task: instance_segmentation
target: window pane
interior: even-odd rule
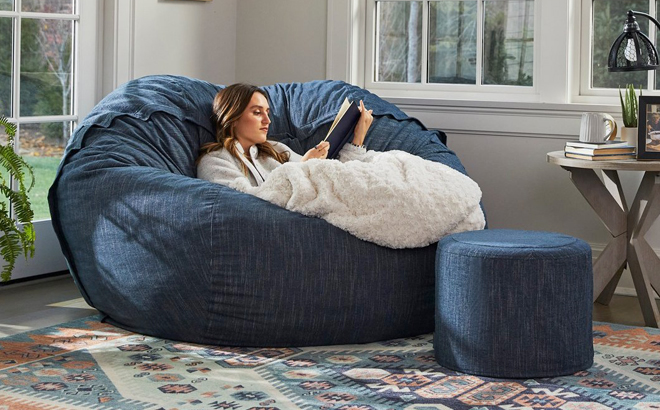
[[[72,56],[73,22],[65,20],[35,19],[23,19],[21,37],[21,68],[20,87],[21,116],[52,115],[67,115],[71,113],[72,99]]]
[[[0,20],[0,114],[8,117],[12,116],[11,104],[12,102],[11,94],[12,90],[12,66],[13,32],[12,28],[13,18],[2,17]]]
[[[456,0],[454,1],[438,1],[430,2],[429,17],[429,43],[428,82],[433,83],[453,83],[476,84],[477,27],[477,0],[464,1]]]
[[[649,13],[649,0],[593,0],[593,31],[591,56],[592,60],[592,88],[615,88],[622,87],[629,83],[635,84],[636,88],[641,85],[643,89],[647,89],[648,71],[610,73],[607,68],[607,61],[611,45],[623,31],[624,24],[627,18],[627,11],[631,9]],[[649,25],[648,20],[642,17],[637,20],[640,26],[641,31],[648,35],[649,31]]]
[[[35,220],[46,219],[50,218],[47,200],[47,193],[54,180],[56,171],[64,151],[66,144],[71,133],[71,122],[60,122],[56,123],[25,124],[20,127],[19,154],[34,168],[35,178],[35,185],[29,195],[35,216]]]
[[[13,6],[14,1],[12,0],[0,0],[0,11],[14,11]]]
[[[491,84],[526,86],[532,86],[533,80],[534,0],[493,0],[484,2],[484,39],[483,62],[483,84]]]
[[[391,82],[407,82],[412,83],[421,81],[422,17],[422,1],[402,1],[392,2],[380,1],[376,3],[378,19],[377,29],[378,53],[378,58],[376,70],[376,81]]]
[[[21,9],[25,12],[59,13],[69,14],[73,13],[73,0],[22,0],[22,4]]]

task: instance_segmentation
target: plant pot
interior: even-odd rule
[[[626,141],[628,144],[632,146],[637,147],[638,137],[638,131],[637,127],[622,127],[621,130],[621,139],[622,141]]]

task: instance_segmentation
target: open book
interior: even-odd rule
[[[346,98],[342,104],[339,111],[324,140],[322,141],[328,141],[330,144],[329,150],[327,158],[332,159],[337,157],[341,149],[349,140],[349,139],[353,134],[353,130],[361,114],[355,102],[351,102]]]

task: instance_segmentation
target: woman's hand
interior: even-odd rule
[[[301,160],[302,162],[306,161],[310,159],[325,159],[327,156],[329,151],[330,143],[326,141],[322,141],[313,148],[307,151]]]
[[[372,110],[367,110],[362,100],[360,100],[360,104],[359,108],[361,115],[355,127],[354,131],[354,135],[353,144],[360,146],[363,145],[367,132],[373,121]]]

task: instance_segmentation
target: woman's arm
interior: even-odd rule
[[[373,115],[372,117],[373,110],[367,110],[362,100],[360,100],[360,104],[359,108],[361,115],[355,127],[354,132],[353,144],[358,146],[362,146],[364,142],[367,132],[373,121]]]
[[[343,148],[339,152],[337,159],[342,162],[354,161],[356,160],[364,162],[370,162],[374,160],[381,152],[371,150],[367,150],[364,146],[358,146],[351,144],[345,144]]]
[[[361,99],[359,109],[361,114],[355,127],[354,132],[354,136],[352,144],[345,144],[340,151],[338,158],[342,162],[346,162],[356,160],[367,162],[371,162],[379,153],[375,151],[368,151],[364,146],[364,142],[367,133],[373,121],[372,110],[367,110],[362,100]]]
[[[330,143],[326,141],[322,141],[313,148],[307,151],[301,160],[302,162],[306,161],[310,159],[325,159],[327,156],[329,151]]]

